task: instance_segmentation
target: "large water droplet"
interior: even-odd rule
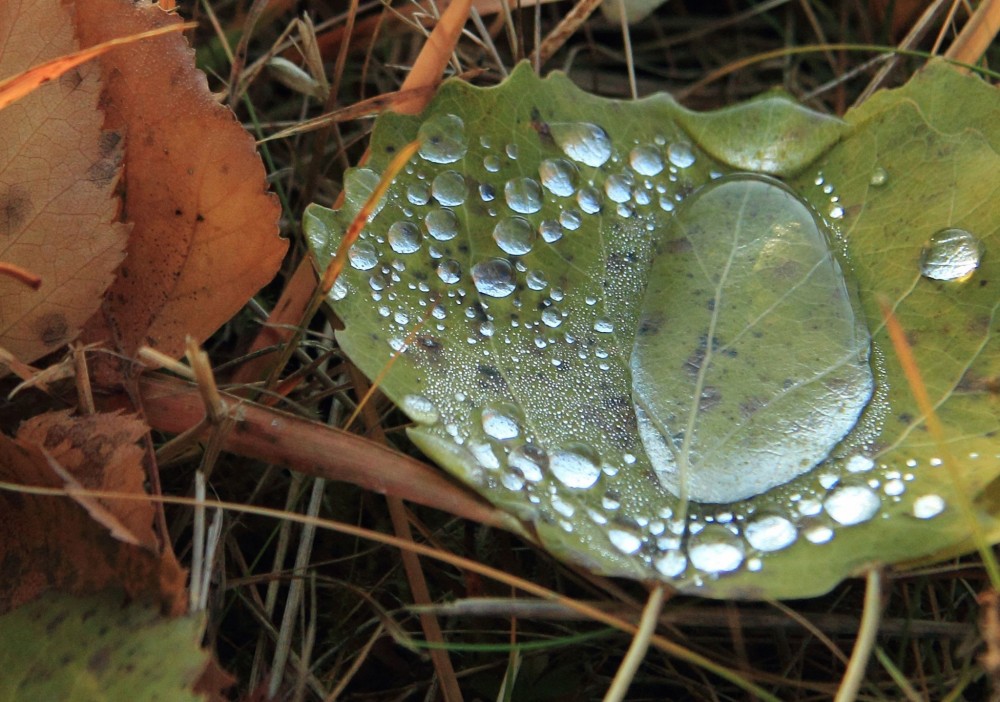
[[[443,206],[460,206],[466,201],[468,190],[464,177],[459,172],[449,170],[438,174],[432,182],[431,191],[436,200]]]
[[[635,554],[640,548],[642,544],[642,539],[630,530],[612,528],[607,530],[607,535],[612,544],[620,551],[627,555]]]
[[[451,114],[434,116],[424,122],[418,130],[418,136],[422,140],[418,152],[421,157],[430,162],[442,164],[452,163],[462,158],[467,150],[464,129],[464,123],[458,116]]]
[[[436,268],[437,274],[442,281],[447,284],[454,284],[460,281],[461,275],[461,266],[457,260],[449,259],[440,262]]]
[[[974,235],[968,231],[956,228],[948,228],[935,233],[921,253],[920,262],[920,271],[923,276],[936,280],[949,281],[961,280],[969,276],[979,267],[984,250],[982,242]]]
[[[682,169],[687,168],[694,164],[695,160],[695,155],[691,145],[685,142],[674,142],[668,148],[667,153],[668,159],[672,165]]]
[[[505,185],[504,192],[506,201],[510,209],[521,214],[530,214],[539,211],[542,205],[542,190],[538,182],[531,178],[523,177],[509,180]]]
[[[631,361],[634,401],[642,443],[661,482],[675,494],[697,502],[726,503],[746,499],[799,476],[824,460],[855,424],[873,394],[873,375],[869,364],[870,336],[826,236],[809,207],[776,179],[737,174],[707,184],[679,208],[662,240],[668,251],[653,260]],[[689,310],[683,315],[669,314],[664,299]]]
[[[387,237],[389,244],[393,251],[402,254],[408,254],[413,253],[419,250],[421,245],[422,236],[418,227],[413,223],[406,221],[400,221],[392,224],[389,228],[387,233]]]
[[[456,216],[452,210],[448,209],[434,209],[428,213],[424,219],[425,226],[430,236],[440,241],[446,241],[455,237],[458,232],[458,221]]]
[[[945,502],[943,498],[935,494],[928,494],[920,497],[915,500],[913,506],[913,515],[918,518],[923,519],[929,519],[934,517],[941,513],[945,507]]]
[[[591,186],[585,186],[578,191],[577,196],[577,201],[582,211],[588,214],[597,214],[602,208],[602,200],[600,192]]]
[[[878,511],[881,505],[878,495],[865,485],[847,485],[836,489],[824,500],[824,507],[828,515],[837,522],[846,526],[858,524],[870,520]]]
[[[663,170],[664,164],[663,160],[658,149],[650,146],[639,146],[632,150],[629,157],[629,161],[632,168],[637,174],[645,176],[656,176]]]
[[[511,450],[508,457],[508,466],[518,472],[527,482],[536,483],[541,480],[548,465],[548,455],[540,448],[532,444],[524,444]]]
[[[517,438],[521,432],[518,409],[512,405],[506,404],[501,406],[484,408],[481,413],[481,422],[483,430],[490,437],[501,441],[505,441]]]
[[[432,401],[421,395],[408,395],[403,398],[401,405],[403,409],[410,418],[419,423],[428,424],[435,424],[439,419],[439,414],[436,407]]]
[[[691,536],[688,545],[688,556],[693,566],[705,572],[714,574],[728,572],[735,570],[742,564],[745,556],[744,547],[742,541],[726,528],[720,525],[710,524],[696,534]]]
[[[481,294],[491,297],[502,298],[511,294],[515,288],[514,273],[513,268],[509,262],[503,259],[493,258],[475,264],[472,268],[472,277],[476,288]]]
[[[604,129],[597,125],[591,123],[575,122],[549,123],[549,131],[554,140],[567,156],[576,161],[592,167],[598,167],[604,164],[610,158],[612,151],[611,141]]]
[[[549,457],[549,466],[552,473],[560,482],[570,488],[585,489],[593,486],[601,475],[600,460],[592,448],[584,444],[575,442],[560,449],[553,451]]]
[[[348,249],[348,259],[352,267],[358,270],[369,270],[375,267],[378,262],[378,255],[375,248],[370,242],[362,240],[358,240]]]
[[[539,176],[541,184],[553,194],[562,197],[568,197],[574,194],[578,172],[575,165],[564,159],[546,159],[539,164]]]
[[[613,174],[605,180],[604,190],[608,198],[614,202],[619,203],[624,203],[629,201],[632,196],[631,183],[629,179],[622,175],[618,174]]]
[[[533,227],[529,221],[521,217],[509,217],[498,222],[493,231],[493,237],[500,249],[511,255],[524,255],[531,251],[536,235]]]
[[[797,537],[797,531],[794,525],[787,519],[779,515],[767,515],[757,517],[744,528],[744,535],[748,543],[754,548],[760,551],[768,552],[781,550],[793,544]]]
[[[665,554],[657,558],[654,562],[654,566],[664,577],[675,577],[683,573],[687,566],[687,558],[679,551],[670,551]]]

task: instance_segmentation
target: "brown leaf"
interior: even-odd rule
[[[0,614],[21,605],[52,589],[75,594],[88,594],[112,588],[124,590],[131,598],[153,598],[174,614],[186,608],[185,574],[171,554],[162,555],[152,528],[154,508],[150,501],[38,495],[3,490],[0,495],[0,573]],[[66,488],[65,472],[71,486],[143,496],[142,450],[134,442],[147,430],[140,420],[119,414],[72,417],[66,412],[41,415],[25,423],[14,440],[0,434],[0,480],[21,485]],[[141,545],[128,544],[109,533],[109,527],[124,530]]]
[[[97,65],[87,64],[73,70],[0,111],[0,260],[36,273],[42,281],[37,291],[12,278],[0,276],[0,344],[26,363],[42,356],[75,338],[83,324],[97,309],[123,255],[128,229],[115,222],[120,203],[113,195],[120,164],[119,136],[102,131],[103,116],[97,107],[100,89]],[[51,0],[19,0],[0,4],[0,79],[14,76],[42,62],[76,50],[70,13],[62,3]]]
[[[125,219],[134,225],[126,260],[108,294],[103,311],[87,324],[86,339],[112,338],[119,350],[130,356],[144,343],[176,358],[182,354],[186,334],[201,342],[224,323],[261,287],[273,277],[288,246],[276,233],[280,207],[267,190],[264,170],[250,137],[227,108],[215,103],[203,74],[193,66],[193,52],[181,36],[167,35],[116,49],[100,59],[104,80],[105,126],[123,131],[126,142],[124,189]],[[180,22],[178,18],[149,3],[124,0],[76,0],[77,26],[82,45],[88,46],[116,36]]]

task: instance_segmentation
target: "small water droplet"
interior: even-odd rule
[[[559,222],[552,220],[543,220],[539,226],[539,233],[544,241],[548,243],[554,243],[563,237],[563,229]]]
[[[709,524],[699,532],[691,536],[688,545],[688,556],[692,564],[701,571],[714,574],[735,571],[743,562],[745,554],[742,541],[726,528],[716,524]]]
[[[862,455],[853,455],[847,462],[845,466],[846,470],[851,473],[857,473],[870,471],[875,465],[871,459]]]
[[[876,167],[873,171],[869,181],[871,186],[878,187],[884,186],[888,181],[889,175],[885,168],[880,167]]]
[[[510,143],[505,146],[505,152],[509,159],[514,160],[518,159],[519,151],[517,144]]]
[[[842,219],[845,214],[843,207],[837,205],[832,207],[830,211],[830,218],[836,220]]]
[[[451,259],[440,261],[436,268],[437,275],[445,283],[450,285],[459,282],[461,275],[461,267],[458,261]]]
[[[439,414],[433,402],[427,398],[421,395],[406,395],[402,401],[402,408],[410,418],[419,423],[426,424],[433,424],[439,421]]]
[[[823,525],[815,525],[806,530],[804,533],[805,538],[810,542],[816,544],[820,544],[827,543],[832,540],[834,533],[830,527]]]
[[[431,194],[429,185],[423,181],[417,181],[409,185],[407,192],[407,198],[410,203],[417,206],[424,206],[429,202]]]
[[[508,466],[518,472],[527,482],[538,483],[543,477],[544,471],[548,464],[548,455],[540,448],[532,444],[525,444],[512,449],[508,457]]]
[[[607,535],[612,544],[620,551],[626,555],[630,555],[636,553],[642,545],[642,540],[635,534],[630,531],[612,528],[607,531]]]
[[[541,184],[554,195],[562,197],[568,197],[574,194],[578,174],[578,170],[574,164],[564,159],[546,159],[539,164],[539,176]]]
[[[614,324],[609,320],[603,317],[596,320],[593,327],[595,331],[602,333],[612,333],[614,330]]]
[[[475,264],[472,268],[472,277],[476,288],[481,294],[491,297],[502,298],[511,294],[515,290],[514,273],[513,268],[509,262],[503,259],[493,258]]]
[[[507,489],[515,492],[523,489],[525,482],[523,478],[512,472],[505,472],[501,477],[500,483]]]
[[[486,171],[491,173],[495,173],[499,171],[501,166],[500,160],[498,156],[491,154],[484,157],[483,162],[483,166]]]
[[[878,511],[881,505],[878,495],[867,486],[855,485],[845,485],[834,490],[824,501],[824,507],[828,515],[837,522],[846,526],[862,523],[871,519]]]
[[[547,326],[551,328],[555,328],[561,325],[562,321],[561,313],[555,307],[549,307],[542,311],[541,318],[542,322]]]
[[[599,458],[590,446],[575,442],[553,452],[549,456],[549,466],[552,473],[560,482],[570,488],[583,489],[591,488],[598,480],[601,474]]]
[[[526,276],[526,282],[528,287],[533,290],[539,291],[544,289],[548,284],[545,274],[539,270],[530,270]]]
[[[947,228],[935,233],[921,253],[920,260],[920,271],[923,276],[936,280],[949,281],[963,280],[969,276],[979,267],[984,250],[982,242],[974,235],[968,231],[956,228]]]
[[[518,420],[518,411],[516,407],[506,404],[502,406],[484,408],[481,413],[481,422],[483,430],[489,437],[502,441],[514,439],[520,435],[520,424]]]
[[[587,186],[580,189],[577,194],[577,201],[582,211],[588,214],[595,214],[601,211],[602,205],[600,193],[594,187]]]
[[[625,176],[617,174],[613,174],[605,180],[604,190],[608,198],[614,202],[619,203],[626,203],[631,199],[632,195],[631,184]]]
[[[596,124],[580,122],[570,122],[560,123],[554,122],[549,124],[549,130],[553,139],[566,155],[573,160],[592,167],[598,167],[604,164],[610,158],[612,151],[611,141],[605,130]]]
[[[509,217],[498,222],[493,231],[493,237],[499,248],[506,253],[513,255],[524,255],[531,251],[535,238],[535,230],[529,221],[522,217]]]
[[[580,213],[574,210],[565,210],[560,213],[560,224],[564,229],[572,231],[576,230],[582,225],[582,219]]]
[[[687,168],[694,164],[695,160],[695,155],[691,145],[685,142],[677,142],[671,144],[667,150],[668,161],[675,166],[682,169]]]
[[[422,236],[418,227],[413,223],[406,221],[400,221],[392,224],[389,228],[387,234],[387,238],[390,246],[395,253],[406,254],[410,254],[419,250],[421,245]]]
[[[369,241],[359,240],[354,243],[348,250],[348,259],[352,267],[358,270],[369,270],[375,267],[378,262],[378,255],[373,245]]]
[[[331,290],[330,296],[334,301],[338,301],[344,299],[348,292],[348,287],[340,277],[338,277]]]
[[[541,186],[534,179],[527,177],[521,177],[508,180],[504,188],[504,194],[508,207],[515,212],[523,214],[530,214],[539,211],[542,205],[542,195]]]
[[[452,210],[448,209],[434,209],[425,216],[424,223],[429,235],[440,241],[446,241],[454,238],[458,232],[458,221],[456,216]]]
[[[744,528],[744,535],[748,543],[757,550],[767,552],[777,551],[789,547],[797,538],[797,531],[794,525],[787,519],[779,515],[758,516]]]
[[[424,122],[418,130],[418,135],[422,141],[418,152],[421,157],[430,162],[442,164],[452,163],[462,158],[467,150],[464,131],[464,123],[458,116],[451,114],[434,116]]]
[[[630,152],[629,161],[632,168],[637,174],[645,176],[657,176],[663,169],[664,163],[658,150],[650,146],[640,146],[635,148]]]
[[[431,186],[431,192],[433,196],[441,205],[450,207],[462,205],[466,199],[468,191],[464,176],[456,171],[449,170],[438,174],[434,179]]]
[[[915,517],[922,519],[929,519],[934,517],[941,513],[945,507],[945,502],[943,498],[935,494],[929,494],[920,497],[915,500],[913,506],[913,513]]]
[[[670,551],[654,561],[654,566],[663,576],[672,578],[677,576],[684,572],[687,566],[687,558],[679,551]]]

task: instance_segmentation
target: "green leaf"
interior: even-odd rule
[[[208,653],[198,646],[204,628],[201,619],[194,617],[168,619],[161,616],[156,608],[137,604],[123,605],[120,598],[108,595],[80,598],[57,594],[49,594],[0,618],[0,700],[61,700],[65,702],[89,702],[126,700],[138,702],[157,700],[195,701],[203,698],[192,689],[208,662]]]
[[[665,580],[682,590],[715,597],[800,597],[818,594],[871,565],[917,559],[967,541],[970,525],[958,509],[942,461],[952,460],[976,492],[1000,474],[1000,407],[995,398],[1000,362],[996,333],[1000,170],[997,91],[982,82],[933,63],[902,89],[882,92],[841,120],[817,115],[776,94],[714,113],[692,114],[663,94],[630,103],[586,95],[558,73],[540,80],[523,64],[497,89],[448,82],[421,118],[384,114],[375,125],[369,167],[348,175],[343,209],[309,208],[304,223],[319,265],[324,267],[394,151],[420,135],[421,151],[399,175],[355,246],[330,301],[347,326],[337,340],[370,378],[397,356],[381,387],[417,424],[410,436],[431,458],[496,504],[533,523],[542,542],[556,555],[608,574]],[[930,439],[882,322],[879,299],[886,299],[904,326],[947,436],[941,448]],[[922,265],[956,279],[965,258],[967,279],[937,280],[920,275]],[[932,251],[932,236],[946,228],[970,232],[969,241],[948,233]],[[978,518],[995,534],[996,522],[985,500]]]

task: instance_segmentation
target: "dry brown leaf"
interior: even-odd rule
[[[52,589],[82,595],[112,588],[123,590],[133,598],[154,598],[175,614],[186,609],[185,574],[171,554],[162,555],[153,530],[154,505],[146,500],[98,500],[84,496],[48,496],[2,491],[0,497],[0,570],[0,614],[19,606]],[[42,415],[25,422],[15,440],[0,434],[0,480],[21,485],[62,488],[79,487],[143,496],[142,450],[134,443],[147,430],[144,424],[135,418],[115,413],[74,418],[64,412]],[[138,546],[114,537],[108,530],[125,531]]]
[[[120,165],[119,136],[102,131],[103,116],[98,108],[100,88],[98,67],[92,63],[73,70],[0,111],[0,259],[36,273],[43,281],[36,291],[11,278],[0,276],[0,344],[26,363],[42,356],[75,337],[86,320],[96,311],[123,255],[128,229],[115,222],[119,204],[113,193]],[[70,11],[57,0],[3,0],[0,4],[0,79],[13,76],[49,59],[73,52],[76,48]]]
[[[249,298],[275,275],[288,244],[278,236],[279,204],[267,190],[264,170],[252,140],[228,109],[215,102],[203,74],[194,67],[194,54],[182,36],[170,35],[115,49],[100,59],[104,84],[105,125],[125,134],[124,219],[134,225],[128,246],[128,256],[108,294],[103,310],[88,323],[84,338],[93,341],[110,338],[118,349],[132,357],[140,345],[149,345],[175,358],[182,355],[187,334],[201,342],[232,317]],[[76,0],[77,24],[82,46],[88,46],[118,36],[177,23],[180,19],[147,2],[132,3],[127,0]]]

